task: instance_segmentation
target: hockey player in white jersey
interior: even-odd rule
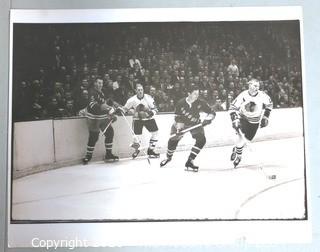
[[[133,115],[133,129],[135,136],[133,140],[133,144],[130,146],[134,148],[134,152],[132,155],[133,158],[137,157],[140,151],[139,148],[140,148],[142,132],[144,126],[151,134],[151,137],[149,143],[149,147],[147,153],[150,158],[159,158],[159,154],[155,152],[155,148],[158,140],[158,127],[156,122],[153,116],[157,113],[157,109],[153,98],[149,95],[144,93],[143,85],[137,83],[136,88],[136,95],[128,99],[126,103],[123,108],[128,114]]]
[[[259,90],[259,81],[253,79],[248,82],[248,90],[241,92],[231,104],[229,111],[232,122],[232,127],[236,130],[238,138],[236,144],[233,148],[231,156],[231,160],[233,163],[234,167],[237,167],[241,160],[243,148],[247,140],[251,141],[255,136],[259,126],[262,128],[268,126],[269,116],[271,111],[273,107],[273,104],[269,96],[264,92]]]

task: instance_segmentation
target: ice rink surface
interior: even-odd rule
[[[200,153],[195,162],[200,168],[198,173],[184,171],[184,164],[190,151],[175,152],[172,161],[164,168],[159,168],[159,164],[166,154],[162,154],[160,159],[151,159],[150,165],[144,156],[134,160],[128,159],[113,163],[93,162],[85,166],[81,165],[66,167],[27,176],[13,181],[12,186],[12,220],[60,220],[64,221],[75,220],[182,220],[208,219],[214,220],[257,219],[304,219],[306,215],[305,162],[303,137],[257,142],[253,143],[244,152],[242,161],[237,169],[233,168],[230,158],[232,146],[206,148]],[[270,175],[276,175],[276,179],[269,179]]]

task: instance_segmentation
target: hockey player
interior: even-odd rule
[[[268,125],[269,116],[271,111],[273,107],[273,103],[268,95],[262,91],[259,90],[259,81],[253,79],[248,82],[248,89],[239,94],[236,98],[231,104],[229,111],[232,122],[232,127],[236,130],[238,137],[236,144],[233,148],[231,156],[231,160],[233,163],[234,167],[237,167],[241,160],[243,148],[247,140],[251,141],[255,136],[259,126],[262,128]]]
[[[106,147],[105,161],[115,161],[119,160],[118,156],[112,155],[112,149],[114,132],[112,124],[118,118],[114,115],[115,111],[112,105],[112,101],[108,105],[103,92],[102,93],[103,81],[101,78],[97,77],[94,83],[94,87],[90,90],[89,97],[89,103],[86,109],[86,114],[88,127],[89,131],[89,135],[86,153],[85,157],[83,159],[83,164],[87,164],[91,160],[92,156],[96,143],[98,140],[100,131],[104,134],[105,138],[105,149]]]
[[[149,95],[144,93],[144,89],[142,85],[138,83],[136,86],[136,95],[128,99],[126,103],[123,108],[128,114],[133,115],[133,129],[135,136],[133,140],[133,144],[130,146],[134,148],[134,152],[132,155],[133,159],[137,157],[140,151],[139,149],[140,147],[142,132],[144,126],[151,133],[151,137],[149,142],[149,146],[147,151],[147,155],[151,158],[158,158],[159,154],[155,152],[155,148],[158,140],[158,127],[156,122],[153,116],[157,113],[157,109],[155,105],[154,99]]]
[[[190,154],[185,165],[186,169],[190,168],[194,171],[198,171],[199,167],[194,164],[194,160],[197,156],[206,143],[206,139],[203,127],[211,123],[214,118],[216,114],[209,106],[204,100],[199,99],[199,87],[195,85],[191,85],[188,90],[188,97],[180,99],[176,105],[175,112],[175,121],[171,128],[171,135],[176,134],[176,136],[170,138],[168,142],[167,152],[166,159],[162,160],[160,164],[160,168],[164,166],[171,161],[173,155],[179,142],[182,138],[184,134],[179,134],[179,132],[199,124],[199,127],[190,130],[192,137],[196,140],[194,145],[191,150]],[[200,112],[204,112],[208,114],[205,119],[201,123],[200,116]]]

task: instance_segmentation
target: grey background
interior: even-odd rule
[[[27,0],[0,0],[0,99],[1,103],[0,110],[0,210],[0,251],[35,251],[35,249],[7,249],[6,240],[6,221],[7,217],[6,208],[7,183],[6,179],[7,175],[7,143],[8,99],[9,67],[9,12],[10,8],[17,9],[69,9],[120,8],[138,8],[199,7],[266,6],[303,6],[305,69],[305,83],[304,84],[307,101],[303,101],[307,109],[305,117],[307,120],[307,145],[309,168],[310,173],[308,179],[311,185],[309,188],[310,192],[311,207],[309,211],[313,226],[313,240],[311,244],[297,245],[288,244],[278,245],[254,245],[212,246],[180,247],[136,247],[76,249],[76,251],[130,251],[134,252],[155,251],[175,252],[180,251],[226,251],[230,252],[237,251],[288,251],[292,252],[299,251],[320,251],[320,202],[319,168],[320,160],[319,125],[320,121],[318,108],[320,107],[319,90],[318,78],[320,66],[320,20],[319,16],[320,6],[320,0],[307,0],[303,1],[291,0],[275,0],[271,1],[257,0],[225,0],[216,1],[204,0],[200,1],[184,0],[113,0]],[[67,249],[57,249],[57,251],[73,251],[66,248]],[[36,251],[46,251],[45,249],[39,250]]]

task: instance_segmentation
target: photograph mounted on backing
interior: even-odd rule
[[[102,222],[121,222],[251,220],[308,220],[304,126],[300,26],[300,20],[279,20],[231,21],[163,22],[77,22],[18,22],[12,24],[11,143],[11,202],[10,213],[11,223]]]

